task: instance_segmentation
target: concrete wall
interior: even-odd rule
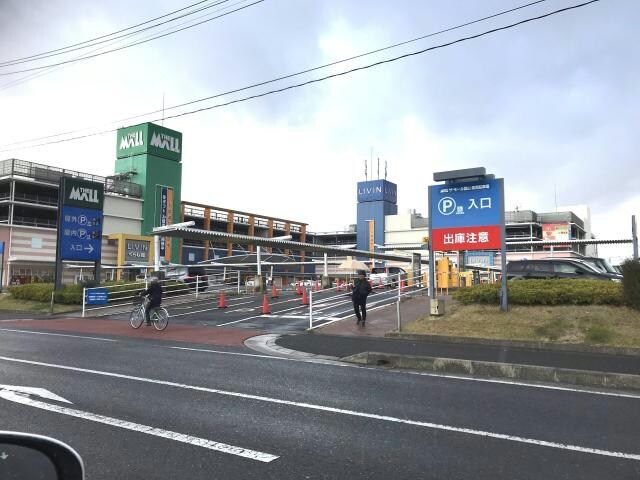
[[[418,243],[422,243],[423,237],[429,237],[428,232],[427,219],[416,213],[405,213],[407,214],[389,215],[385,216],[385,224],[384,245],[389,246],[395,244]]]
[[[123,233],[136,235],[140,235],[142,226],[142,208],[143,204],[142,200],[128,197],[122,197],[110,195],[105,195],[103,235],[107,235],[117,233]]]

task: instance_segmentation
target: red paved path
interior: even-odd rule
[[[262,334],[263,332],[249,329],[195,326],[183,325],[169,325],[165,331],[158,332],[152,327],[143,326],[139,329],[134,329],[125,321],[78,318],[63,318],[61,319],[29,320],[4,321],[0,323],[0,328],[15,328],[27,330],[36,330],[59,331],[74,334],[99,334],[158,340],[173,341],[226,346],[242,346],[244,341],[250,337]]]

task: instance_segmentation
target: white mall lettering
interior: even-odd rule
[[[165,134],[161,133],[154,132],[151,138],[150,145],[159,148],[165,149],[176,153],[180,153],[179,139]]]
[[[99,203],[98,195],[98,191],[94,189],[81,187],[72,187],[69,197],[70,200],[83,201],[91,203]]]
[[[144,142],[143,137],[143,132],[141,129],[140,131],[132,132],[125,135],[121,138],[120,144],[119,148],[120,150],[139,146],[143,146]]]

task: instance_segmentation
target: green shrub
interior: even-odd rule
[[[622,264],[623,282],[623,295],[626,303],[633,308],[640,309],[640,262],[638,261],[628,260]]]
[[[71,284],[69,285],[64,285],[63,290],[55,293],[55,302],[62,304],[82,304],[83,285],[77,284]]]
[[[53,283],[30,283],[32,284],[14,285],[9,287],[10,293],[17,299],[44,302],[50,302],[53,289]],[[132,282],[116,281],[106,282],[101,286],[109,288],[109,300],[133,300],[131,297],[135,296],[140,291],[144,289],[144,282],[133,284]],[[84,287],[90,288],[88,284],[69,284],[64,286],[62,291],[56,292],[54,302],[61,304],[82,304],[82,296]],[[173,281],[170,281],[163,284],[164,292],[166,296],[178,295],[188,293],[189,288],[185,283]],[[194,292],[196,285],[192,285]]]
[[[521,305],[560,305],[564,304],[583,305],[600,304],[623,305],[622,286],[618,283],[608,281],[592,280],[558,279],[552,280],[517,280],[508,282],[508,293],[509,303]],[[499,304],[500,296],[500,284],[481,284],[459,289],[454,294],[454,298],[464,304],[478,303],[487,304]]]
[[[10,292],[14,298],[24,300],[30,300],[44,302],[49,302],[51,299],[51,294],[53,290],[53,283],[29,283],[31,284],[14,285],[9,287]]]
[[[50,302],[53,289],[53,283],[30,283],[32,284],[14,285],[9,287],[10,292],[15,299],[28,300],[42,302]],[[65,285],[61,292],[56,292],[54,302],[64,304],[82,304],[82,285]]]

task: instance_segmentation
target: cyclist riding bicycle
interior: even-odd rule
[[[163,290],[157,278],[153,278],[148,286],[148,288],[142,291],[139,295],[147,297],[145,304],[145,315],[146,323],[149,327],[151,324],[150,316],[152,309],[159,307],[161,305],[162,301]]]

